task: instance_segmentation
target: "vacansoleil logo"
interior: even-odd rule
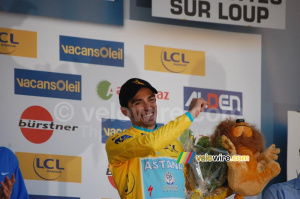
[[[65,61],[93,64],[113,66],[124,67],[124,43],[111,41],[97,40],[81,38],[65,36],[60,36],[60,60]]]
[[[15,69],[15,94],[46,97],[59,98],[68,99],[81,100],[81,75],[75,75],[59,73],[47,72],[30,70],[20,69]]]
[[[247,155],[233,155],[233,156],[221,154],[217,155],[208,155],[207,153],[203,155],[195,155],[195,152],[181,152],[177,160],[177,163],[192,163],[194,156],[197,162],[225,162],[223,161],[230,162],[235,162],[237,161],[242,162],[251,160],[249,159],[251,158]]]

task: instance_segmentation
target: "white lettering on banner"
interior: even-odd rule
[[[238,96],[230,95],[231,96],[227,95],[222,94],[221,96],[220,94],[220,98],[219,101],[220,101],[219,105],[222,110],[234,110],[233,106],[233,102],[236,101],[237,103],[237,111],[241,111],[241,102],[239,97]]]
[[[285,29],[285,20],[286,0],[241,0],[237,1],[229,0],[216,0],[210,1],[206,0],[152,0],[152,16],[177,19],[225,24],[270,28]]]
[[[156,169],[170,169],[183,170],[183,165],[181,164],[177,164],[176,162],[161,160],[157,161],[147,161],[146,160],[144,169],[145,171],[149,169],[151,170]]]

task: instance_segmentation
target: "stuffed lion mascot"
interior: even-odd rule
[[[236,194],[234,199],[242,199],[246,196],[251,196],[260,194],[268,182],[279,174],[281,169],[279,164],[274,160],[277,160],[281,149],[275,148],[274,144],[265,150],[265,141],[262,133],[253,125],[247,124],[242,118],[235,121],[230,118],[219,123],[215,130],[214,134],[211,137],[212,144],[218,136],[221,136],[223,146],[228,150],[231,156],[238,155],[249,156],[249,161],[233,161],[227,162],[228,170],[228,182],[229,186]]]

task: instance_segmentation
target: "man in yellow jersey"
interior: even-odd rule
[[[132,127],[116,135],[110,136],[106,143],[106,149],[111,171],[121,199],[130,198],[134,199],[167,198],[185,198],[185,181],[183,173],[183,165],[176,163],[179,155],[183,150],[181,143],[177,140],[181,135],[192,123],[193,119],[197,117],[203,110],[208,103],[202,98],[192,100],[190,107],[188,112],[178,117],[174,120],[159,128],[157,127],[156,122],[157,111],[156,98],[157,90],[144,80],[136,78],[132,78],[122,85],[119,95],[119,99],[122,113],[130,119],[132,123]]]

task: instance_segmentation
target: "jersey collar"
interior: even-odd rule
[[[155,129],[148,129],[134,125],[133,126],[133,127],[139,130],[146,132],[152,132],[158,129],[158,127],[159,126],[155,125]]]

